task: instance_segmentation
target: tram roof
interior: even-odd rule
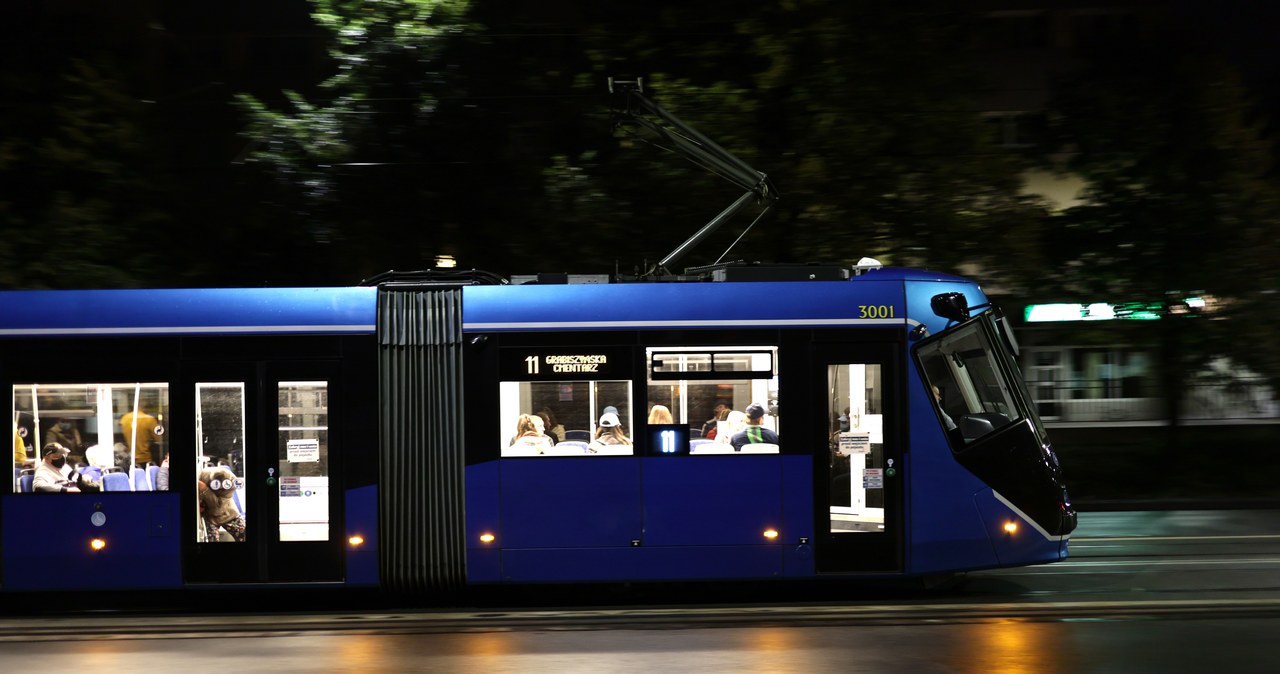
[[[0,336],[163,335],[297,334],[374,333],[376,287],[325,288],[142,289],[14,291],[0,292]]]
[[[908,317],[906,282],[930,281],[976,289],[970,280],[944,273],[885,267],[842,281],[477,285],[464,287],[463,326],[466,331],[560,330],[674,328],[901,326],[932,317]],[[0,291],[0,337],[100,335],[157,335],[371,334],[375,332],[377,286],[344,287],[69,290]],[[858,306],[877,307],[870,316],[861,317]],[[891,317],[878,307],[895,307]]]
[[[972,281],[948,274],[887,267],[842,281],[568,284],[504,286],[470,286],[464,289],[463,326],[466,331],[686,328],[894,326],[913,324],[905,308],[905,281],[930,281],[973,286]],[[867,316],[861,315],[858,306],[875,307]],[[879,308],[895,307],[892,314]]]

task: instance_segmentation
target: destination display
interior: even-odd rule
[[[506,348],[502,350],[500,362],[500,374],[503,381],[561,381],[630,378],[632,350],[626,347],[604,347],[556,348]]]

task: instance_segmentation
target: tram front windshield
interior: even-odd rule
[[[1031,419],[1039,434],[1043,436],[1042,426],[1026,403],[1027,396],[1014,360],[1002,341],[997,338],[994,323],[985,316],[951,330],[920,346],[917,354],[942,424],[957,451],[986,435],[1026,419]]]

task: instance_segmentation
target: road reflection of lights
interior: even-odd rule
[[[991,674],[1044,674],[1048,672],[1071,671],[1069,664],[1062,659],[1067,656],[1053,636],[1053,625],[1048,623],[1003,620],[969,624],[956,650],[949,652],[955,661],[950,664],[958,671],[981,671]]]
[[[772,652],[794,650],[797,646],[794,641],[795,630],[783,628],[764,628],[751,631],[752,636],[751,645],[754,650]]]
[[[461,642],[465,655],[490,657],[519,655],[522,647],[518,640],[518,636],[508,632],[483,632],[467,635]]]
[[[76,642],[77,667],[82,666],[91,671],[120,671],[127,667],[127,661],[131,658],[136,646],[124,641],[90,640]]]
[[[334,641],[337,647],[336,659],[342,665],[336,668],[340,671],[351,671],[374,672],[381,671],[380,664],[386,641],[374,635],[350,634]]]

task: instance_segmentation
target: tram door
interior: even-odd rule
[[[902,569],[902,475],[899,390],[894,346],[882,344],[823,345],[819,349],[814,380],[823,387],[817,400],[824,429],[816,438],[825,438],[825,447],[820,448],[816,462],[817,564],[818,572],[896,572]]]
[[[184,492],[184,554],[187,582],[201,583],[334,581],[342,579],[342,486],[339,482],[335,426],[338,411],[329,402],[337,400],[336,364],[329,362],[282,363],[273,362],[188,366],[182,387],[191,420],[189,441],[175,445],[174,455],[188,448],[187,457],[171,457],[172,483]]]

